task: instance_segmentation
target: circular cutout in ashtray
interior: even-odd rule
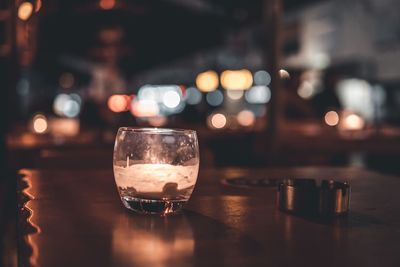
[[[274,179],[258,177],[246,177],[240,176],[242,177],[238,177],[222,179],[221,182],[223,185],[234,186],[232,187],[251,188],[255,187],[260,188],[273,187],[277,187],[278,184],[280,180],[278,179]]]

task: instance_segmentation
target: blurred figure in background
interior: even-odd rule
[[[338,96],[336,92],[336,86],[339,80],[339,75],[337,71],[328,69],[325,73],[323,79],[322,90],[316,93],[312,100],[314,106],[317,114],[319,117],[323,117],[325,113],[329,110],[340,110],[341,106]]]
[[[85,106],[82,112],[81,118],[85,125],[99,127],[106,125],[108,121],[112,120],[114,118],[109,118],[110,113],[108,111],[106,103],[109,96],[115,94],[127,92],[127,82],[119,66],[121,58],[131,50],[123,43],[124,31],[121,27],[115,26],[111,26],[100,29],[98,35],[100,45],[89,50],[90,57],[97,63],[90,64],[91,79],[87,89],[87,96]]]

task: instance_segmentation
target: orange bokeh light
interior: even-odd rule
[[[339,116],[337,112],[333,111],[330,111],[325,114],[325,123],[330,126],[336,126],[339,122]]]
[[[220,113],[215,113],[217,114],[214,114],[209,117],[210,121],[209,122],[211,123],[208,125],[212,127],[210,128],[221,129],[225,127],[227,123],[227,119],[225,115]]]
[[[116,112],[123,112],[128,110],[129,109],[130,97],[126,95],[113,95],[109,97],[108,102],[108,107],[111,111]]]
[[[344,128],[350,130],[359,130],[363,128],[365,124],[364,120],[359,115],[355,114],[350,114],[344,118]]]
[[[253,125],[255,121],[255,116],[253,112],[249,110],[244,110],[240,112],[239,112],[237,116],[238,123],[243,126],[247,127]]]
[[[155,101],[147,100],[137,100],[139,101],[134,101],[131,106],[131,113],[136,117],[154,117],[159,115],[159,108],[156,102]]]
[[[40,114],[36,114],[38,115],[35,115],[32,122],[33,124],[33,129],[35,133],[42,134],[46,132],[48,128],[48,124],[47,119],[44,115]]]
[[[203,92],[210,92],[215,90],[218,88],[219,84],[218,74],[214,71],[212,70],[208,70],[210,71],[203,72],[198,74],[196,78],[196,85],[199,90]]]
[[[290,75],[288,71],[283,69],[280,69],[279,71],[279,75],[281,79],[289,79],[290,77]]]
[[[221,85],[227,90],[245,90],[249,89],[252,85],[253,83],[253,77],[252,73],[248,70],[247,69],[244,69],[240,70],[227,70],[223,72],[222,73],[220,78],[221,80]]]
[[[116,3],[116,1],[114,0],[100,0],[99,5],[102,9],[109,10],[115,7]]]
[[[37,0],[36,3],[35,7],[35,11],[36,13],[39,12],[40,8],[41,10],[42,5],[42,1],[41,0]]]
[[[34,9],[32,3],[28,2],[24,2],[19,6],[18,11],[18,18],[19,18],[24,21],[28,20],[32,14],[32,13]]]

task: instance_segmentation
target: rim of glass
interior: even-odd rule
[[[196,131],[194,130],[189,129],[169,128],[161,128],[153,127],[155,128],[149,127],[131,127],[127,126],[129,127],[121,127],[117,130],[119,131],[123,131],[139,133],[152,134],[171,134],[175,133],[184,134],[188,134],[192,133],[196,134]]]

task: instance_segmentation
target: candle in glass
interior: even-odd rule
[[[142,213],[149,213],[164,214],[173,213],[181,210],[183,206],[188,200],[194,188],[197,179],[199,164],[199,159],[197,137],[195,131],[185,130],[155,129],[150,128],[138,129],[123,127],[118,132],[115,145],[114,154],[114,173],[115,179],[122,201],[127,208]]]

